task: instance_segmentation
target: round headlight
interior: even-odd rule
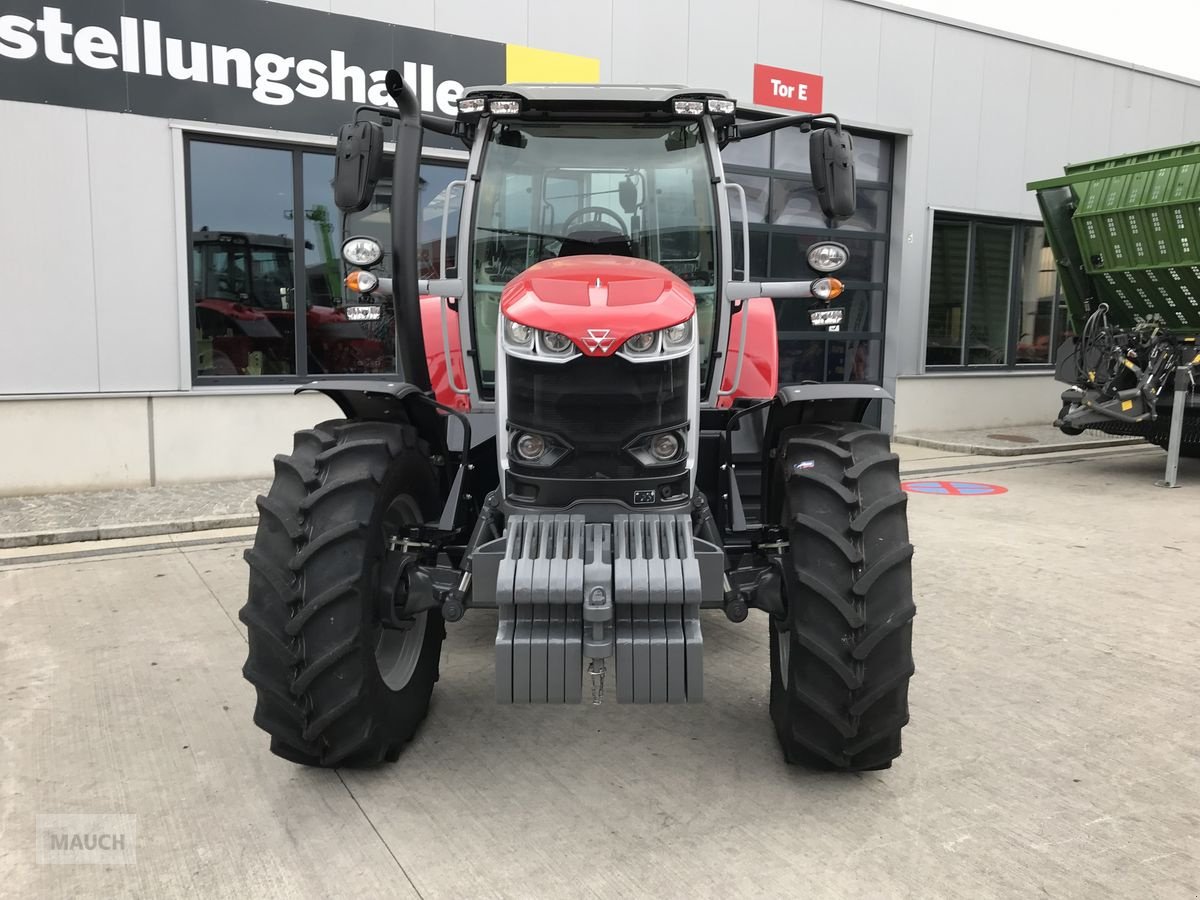
[[[678,453],[680,445],[678,437],[672,433],[664,433],[655,436],[651,442],[650,449],[653,456],[660,461],[672,460]]]
[[[817,271],[825,273],[837,271],[843,267],[848,261],[848,251],[846,247],[836,242],[820,242],[811,246],[807,253],[807,259],[810,267]]]
[[[383,249],[380,243],[371,237],[351,237],[342,245],[342,256],[345,261],[353,265],[363,267],[369,267],[378,264],[383,256]]]
[[[549,351],[553,353],[562,353],[567,351],[572,345],[571,340],[565,335],[557,332],[541,331],[541,339],[544,347]]]
[[[533,338],[534,331],[531,327],[506,319],[506,327],[509,339],[514,343],[522,345],[529,344]]]
[[[524,433],[517,438],[516,447],[518,456],[525,460],[536,461],[544,455],[546,449],[545,440],[539,435]]]
[[[656,332],[643,332],[630,337],[625,344],[626,349],[636,353],[643,353],[647,352],[653,348],[656,337]]]
[[[691,319],[682,323],[667,328],[664,332],[666,343],[671,346],[680,346],[690,342],[692,332]]]

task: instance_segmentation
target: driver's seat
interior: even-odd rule
[[[621,230],[602,222],[591,222],[586,226],[574,230],[564,237],[558,254],[559,258],[578,255],[589,255],[593,254],[637,257],[631,240]]]

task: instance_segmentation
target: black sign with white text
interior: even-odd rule
[[[257,0],[208,0],[192,3],[168,3],[157,0],[73,0],[52,5],[21,0],[0,0],[0,98],[153,116],[330,135],[351,118],[355,104],[392,105],[382,85],[386,70],[396,67],[414,87],[425,111],[450,116],[463,86],[505,82],[506,45]]]

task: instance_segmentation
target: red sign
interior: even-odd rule
[[[759,64],[754,64],[754,104],[762,105],[803,112],[817,113],[823,111],[823,76]]]

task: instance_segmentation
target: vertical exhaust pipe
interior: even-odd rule
[[[386,74],[385,88],[398,107],[399,116],[395,118],[392,207],[393,295],[396,317],[396,348],[400,363],[400,374],[408,382],[425,391],[432,389],[423,337],[418,289],[417,245],[419,177],[423,137],[420,106],[414,92],[394,68]]]

